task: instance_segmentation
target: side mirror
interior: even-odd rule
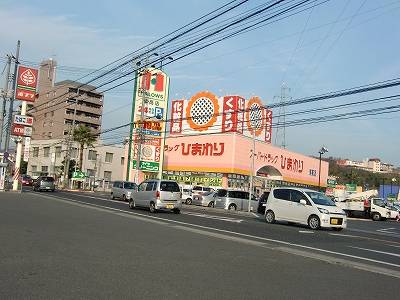
[[[307,204],[306,200],[302,199],[300,200],[300,204],[305,205]]]

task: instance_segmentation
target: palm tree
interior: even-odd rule
[[[79,163],[78,167],[82,172],[83,160],[83,150],[85,146],[92,147],[94,143],[96,140],[96,135],[93,134],[90,128],[84,125],[79,125],[78,127],[74,129],[73,134],[73,140],[79,143],[80,149]]]

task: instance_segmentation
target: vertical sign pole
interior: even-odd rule
[[[15,173],[13,183],[13,191],[17,191],[18,189],[19,177],[20,173],[20,169],[22,153],[22,149],[23,145],[22,144],[23,138],[18,138],[17,145],[16,155],[15,166]],[[22,101],[21,115],[24,116],[26,115],[27,106],[27,102],[26,101]]]
[[[139,75],[142,77],[141,85],[142,91],[141,107],[141,111],[138,129],[139,129],[137,141],[137,153],[136,162],[135,179],[135,183],[137,184],[141,183],[139,181],[139,175],[140,165],[142,146],[143,133],[144,117],[144,106],[146,101],[145,96],[146,98],[145,87],[145,82],[144,82],[147,69],[144,69],[142,74]]]
[[[167,131],[167,124],[168,108],[169,92],[169,88],[170,80],[168,76],[166,82],[167,86],[165,87],[166,91],[165,103],[163,116],[161,121],[161,125],[162,123],[164,127],[163,129],[165,129],[160,133],[164,135],[161,139],[161,143],[160,150],[161,151],[160,156],[160,160],[158,176],[159,179],[163,179],[162,177],[163,173],[164,155],[164,150],[166,137]]]
[[[10,78],[11,57],[12,56],[7,55],[6,78],[5,76],[5,78],[3,94],[3,100],[2,104],[0,108],[0,150],[2,149],[3,133],[3,128],[5,123],[4,121],[6,114],[6,103]]]
[[[255,128],[253,128],[252,133],[252,156],[250,176],[250,184],[248,208],[248,212],[252,211],[251,210],[251,203],[253,192],[253,181],[254,165],[255,147]]]
[[[132,102],[132,107],[130,123],[129,143],[128,148],[127,158],[127,162],[126,177],[125,175],[126,181],[130,180],[131,167],[132,153],[132,140],[134,128],[134,119],[136,103],[137,97],[136,98],[137,92],[138,86],[137,86],[139,74],[137,70],[135,73],[134,90]]]

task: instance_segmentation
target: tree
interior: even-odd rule
[[[74,160],[70,160],[69,165],[68,178],[71,178],[72,176],[76,165],[76,161]],[[62,161],[60,168],[60,172],[61,171],[63,175],[64,173],[64,165],[65,161]]]
[[[80,148],[79,163],[78,167],[82,172],[83,160],[83,151],[85,146],[89,147],[93,147],[93,145],[96,140],[96,135],[93,134],[90,128],[84,125],[79,125],[78,127],[74,129],[73,134],[73,140],[77,142],[78,142]]]

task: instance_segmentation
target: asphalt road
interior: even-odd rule
[[[181,214],[159,213],[151,215],[145,210],[130,210],[125,202],[111,201],[101,194],[45,193],[0,194],[0,299],[110,299],[119,298],[152,299],[316,299],[336,299],[340,298],[365,299],[384,297],[396,298],[399,293],[400,263],[400,224],[393,222],[350,221],[349,229],[340,233],[325,231],[314,232],[302,227],[280,224],[268,225],[256,216],[243,214],[229,214],[219,211],[189,207],[185,207]]]

